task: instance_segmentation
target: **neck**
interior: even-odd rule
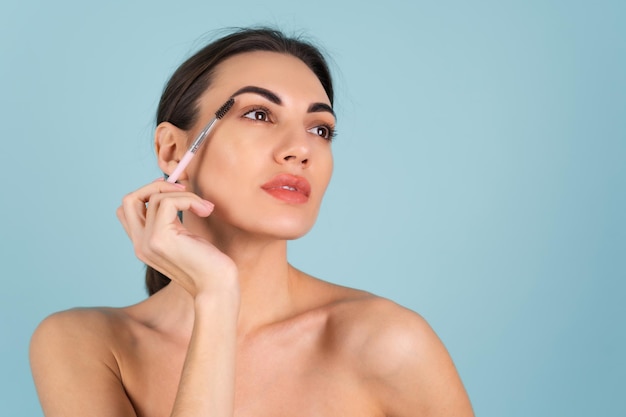
[[[240,297],[240,310],[238,318],[238,334],[242,337],[268,324],[283,320],[291,316],[296,308],[294,294],[302,275],[287,262],[287,244],[285,240],[274,240],[245,236],[233,232],[227,239],[212,236],[209,240],[236,263],[239,271]],[[173,308],[167,310],[169,318],[176,317],[177,327],[184,332],[190,332],[193,324],[193,299],[184,289],[173,282],[152,297]],[[164,320],[166,315],[160,315]]]
[[[246,334],[264,325],[278,321],[289,316],[294,309],[294,291],[300,275],[287,261],[287,245],[285,240],[276,240],[274,241],[259,241],[255,242],[247,241],[243,244],[230,246],[224,249],[225,253],[234,260],[238,267],[240,292],[241,298],[238,325],[238,333]]]

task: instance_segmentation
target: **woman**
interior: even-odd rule
[[[313,226],[333,168],[331,141],[335,122],[332,84],[325,60],[314,47],[271,30],[246,28],[226,36],[202,49],[175,72],[164,92],[159,106],[155,136],[158,164],[165,174],[171,174],[197,134],[231,96],[236,102],[218,124],[176,184],[158,180],[127,195],[117,213],[134,246],[137,255],[147,266],[148,299],[127,308],[77,309],[54,314],[41,323],[31,341],[31,368],[46,416],[294,416],[472,416],[470,403],[448,353],[425,321],[419,315],[372,294],[323,282],[296,269],[287,262],[286,241],[303,235]]]

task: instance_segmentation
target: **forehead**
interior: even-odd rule
[[[291,55],[281,53],[262,51],[256,51],[239,54],[228,58],[216,66],[210,88],[216,93],[222,90],[228,95],[240,88],[247,85],[255,85],[275,91],[282,95],[294,95],[306,97],[311,101],[329,103],[329,100],[321,83],[313,71],[301,60]]]

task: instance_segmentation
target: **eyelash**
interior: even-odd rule
[[[271,114],[270,110],[265,107],[261,106],[258,106],[246,111],[242,116],[251,119],[255,121],[268,121],[270,118]],[[248,117],[246,116],[248,115],[256,112],[261,112],[265,113],[266,116],[266,120],[261,120],[256,118]]]
[[[242,117],[250,119],[254,121],[264,122],[271,121],[271,117],[272,113],[268,108],[262,106],[258,106],[246,111]],[[328,124],[322,124],[307,130],[309,132],[315,134],[324,139],[328,141],[332,141],[335,138],[337,133],[335,128]],[[259,119],[255,117],[250,117],[246,116],[256,112],[261,112],[265,113],[265,119]],[[326,129],[327,132],[326,135],[320,135],[311,131],[315,129]]]

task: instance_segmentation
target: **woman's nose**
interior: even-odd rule
[[[307,133],[304,129],[290,129],[284,132],[284,135],[277,149],[276,148],[275,158],[277,162],[283,164],[287,163],[294,164],[298,164],[306,168],[310,163],[311,152],[309,140]]]

